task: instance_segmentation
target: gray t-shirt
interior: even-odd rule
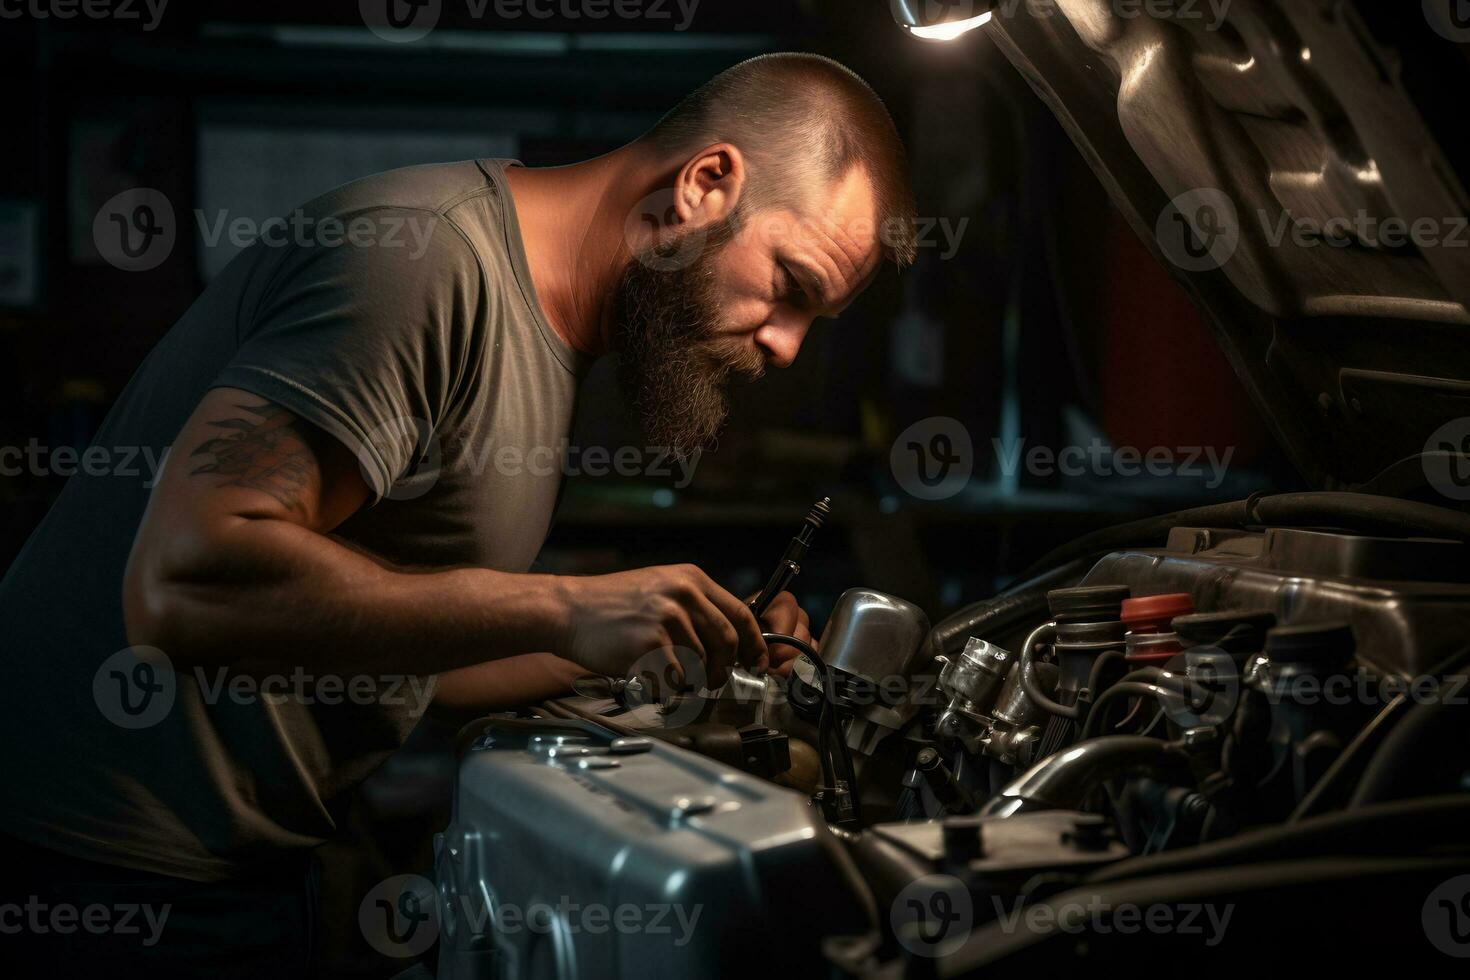
[[[236,258],[154,349],[121,395],[93,443],[102,450],[74,476],[0,584],[0,633],[6,673],[0,696],[0,741],[7,749],[0,785],[0,831],[82,858],[199,880],[242,876],[287,850],[311,847],[335,833],[349,792],[402,743],[432,695],[431,679],[413,676],[415,650],[402,650],[402,676],[324,677],[298,667],[245,678],[128,652],[120,599],[124,567],[161,458],[207,389],[243,388],[322,428],[358,455],[372,501],[337,530],[339,537],[397,564],[423,568],[470,565],[520,572],[529,569],[549,529],[561,481],[560,453],[571,424],[578,382],[588,364],[550,328],[535,298],[502,160],[406,168],[352,182],[307,204]],[[175,461],[184,466],[193,446],[179,446]]]

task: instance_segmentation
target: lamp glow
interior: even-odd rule
[[[904,25],[906,30],[914,36],[925,40],[940,41],[948,41],[981,27],[990,22],[993,16],[993,12],[988,11],[977,16],[959,20],[930,25],[918,26]]]

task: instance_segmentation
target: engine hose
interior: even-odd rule
[[[952,655],[960,651],[970,636],[995,636],[1044,616],[1048,613],[1047,594],[1050,590],[1075,584],[1089,569],[1091,563],[1080,559],[1064,566],[1050,569],[1040,576],[1024,578],[1016,585],[997,596],[971,605],[947,617],[931,629],[929,639],[932,650],[937,654]]]
[[[1245,500],[1184,510],[1103,529],[1053,550],[1021,574],[1023,579],[1042,574],[1051,569],[1123,547],[1161,544],[1173,528],[1180,526],[1250,527],[1254,526],[1337,527],[1371,533],[1434,535],[1470,542],[1470,515],[1457,510],[1375,494],[1329,491],[1254,496]]]
[[[1094,693],[1100,690],[1102,673],[1111,663],[1120,662],[1125,662],[1125,653],[1121,650],[1107,650],[1096,657],[1090,670],[1087,685],[1087,690]]]
[[[1431,779],[1457,783],[1464,772],[1453,764],[1454,754],[1436,751],[1443,744],[1463,744],[1470,719],[1470,710],[1456,712],[1450,709],[1465,707],[1462,690],[1465,680],[1462,672],[1470,661],[1470,647],[1444,658],[1423,675],[1436,679],[1436,690],[1445,686],[1447,696],[1418,701],[1396,722],[1370,757],[1348,805],[1354,807],[1420,794],[1430,787]]]
[[[840,764],[850,792],[855,801],[859,795],[856,773],[850,750],[840,724],[836,717],[836,697],[835,682],[824,660],[812,645],[791,635],[766,632],[761,635],[766,644],[785,644],[793,647],[808,657],[818,669],[823,681],[823,699],[819,714],[817,748],[822,767],[823,778],[827,786],[835,788],[837,784],[836,765]],[[835,744],[836,763],[829,761],[830,742]]]
[[[1446,746],[1463,746],[1470,731],[1470,709],[1456,699],[1436,699],[1412,705],[1373,754],[1348,804],[1350,809],[1420,795],[1426,791],[1439,792],[1457,783],[1465,768],[1462,760],[1456,760]]]
[[[1470,794],[1455,794],[1390,802],[1308,818],[1295,823],[1245,831],[1233,837],[1165,853],[1126,859],[1087,876],[1087,883],[1111,881],[1147,875],[1180,873],[1276,859],[1295,860],[1321,854],[1386,854],[1401,851],[1417,851],[1443,839],[1464,843],[1464,829],[1470,819]]]
[[[1034,629],[1027,637],[1022,646],[1019,656],[1019,667],[1021,683],[1027,696],[1035,706],[1054,716],[1075,721],[1080,717],[1080,708],[1076,705],[1064,705],[1054,700],[1044,688],[1042,684],[1034,663],[1034,651],[1044,634],[1055,629],[1055,624],[1048,622]]]
[[[1187,696],[1189,689],[1188,679],[1180,675],[1167,673],[1157,668],[1144,668],[1129,674],[1102,692],[1091,705],[1078,740],[1084,740],[1093,736],[1095,727],[1100,725],[1104,714],[1103,709],[1114,700],[1124,696],[1159,697],[1171,694]],[[1181,681],[1181,690],[1170,691],[1165,685],[1166,681]]]
[[[1321,812],[1342,804],[1355,783],[1361,780],[1364,768],[1373,759],[1369,754],[1381,746],[1386,736],[1407,712],[1409,703],[1406,694],[1398,694],[1354,738],[1338,756],[1289,816],[1287,823],[1295,823]]]
[[[992,798],[981,811],[982,816],[1009,816],[1018,812],[1054,809],[1080,809],[1092,791],[1111,779],[1134,772],[1167,773],[1188,771],[1189,757],[1179,744],[1146,737],[1121,735],[1099,738],[1077,743],[1065,751],[1052,754],[1018,777]]]

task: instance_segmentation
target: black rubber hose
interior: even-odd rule
[[[981,811],[981,816],[1008,816],[1020,812],[1053,809],[1080,809],[1092,791],[1110,779],[1137,772],[1164,773],[1187,769],[1189,759],[1179,744],[1138,736],[1117,735],[1079,742],[1038,762],[994,795]]]
[[[763,633],[762,637],[768,645],[774,643],[792,646],[810,658],[822,674],[824,695],[818,721],[818,753],[822,763],[823,777],[827,785],[835,787],[834,768],[828,763],[829,741],[835,739],[836,751],[836,764],[840,764],[848,782],[849,791],[856,802],[859,798],[856,773],[850,751],[840,725],[835,719],[836,703],[835,683],[825,662],[812,645],[793,636],[776,633]]]
[[[1053,624],[1045,624],[1031,632],[1027,637],[1018,656],[1018,669],[1022,687],[1027,696],[1036,707],[1055,717],[1076,721],[1080,716],[1081,710],[1078,704],[1064,705],[1054,699],[1045,687],[1038,673],[1034,659],[1038,636],[1042,631],[1052,629]]]
[[[1364,770],[1374,757],[1370,754],[1377,751],[1397,723],[1408,713],[1409,703],[1406,694],[1398,694],[1348,744],[1288,817],[1287,823],[1295,823],[1319,813],[1339,807],[1348,800],[1349,794],[1362,779]]]
[[[1422,795],[1426,792],[1442,792],[1454,786],[1466,767],[1460,751],[1470,733],[1470,708],[1456,699],[1436,699],[1414,704],[1386,737],[1371,758],[1348,804],[1350,809],[1393,800]]]
[[[1437,680],[1436,694],[1442,689],[1443,695],[1413,704],[1393,726],[1368,760],[1348,805],[1354,807],[1436,791],[1435,783],[1457,783],[1464,771],[1455,753],[1442,751],[1442,746],[1464,744],[1470,724],[1470,706],[1465,705],[1466,679],[1463,672],[1470,664],[1470,647],[1445,658],[1424,674]]]
[[[1123,547],[1161,545],[1175,526],[1247,527],[1271,525],[1293,527],[1336,527],[1371,533],[1434,535],[1470,542],[1470,515],[1457,510],[1382,495],[1333,491],[1254,496],[1245,500],[1184,510],[1107,528],[1055,549],[1022,573],[1023,580],[1051,569]]]
[[[1278,859],[1295,860],[1319,854],[1384,854],[1419,851],[1442,838],[1463,843],[1465,827],[1470,820],[1470,793],[1398,801],[1313,817],[1299,822],[1244,832],[1227,839],[1169,852],[1126,859],[1088,876],[1087,882],[1103,882],[1148,875],[1179,873],[1197,869],[1215,869],[1246,863]]]
[[[1096,735],[1096,729],[1104,715],[1106,707],[1119,698],[1128,696],[1145,697],[1159,697],[1169,692],[1156,683],[1136,681],[1115,683],[1101,694],[1091,706],[1081,730],[1078,741],[1087,741]]]
[[[1062,567],[1049,569],[1038,577],[1023,576],[1021,582],[997,596],[973,604],[950,615],[932,628],[930,634],[931,647],[935,653],[949,655],[959,651],[970,636],[993,636],[1030,623],[1046,615],[1048,611],[1047,594],[1050,590],[1074,584],[1090,567],[1090,563],[1079,560]]]

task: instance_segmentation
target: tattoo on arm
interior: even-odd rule
[[[198,462],[191,475],[212,474],[228,478],[221,485],[245,487],[267,493],[289,510],[303,510],[301,493],[309,487],[314,454],[294,426],[294,416],[277,405],[264,401],[258,406],[238,405],[234,406],[251,417],[232,417],[209,422],[212,427],[227,430],[228,434],[206,440],[189,455]]]

